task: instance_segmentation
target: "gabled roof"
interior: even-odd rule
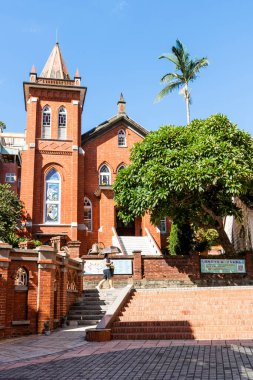
[[[57,42],[54,47],[44,67],[40,76],[40,77],[45,78],[63,79],[67,80],[70,79],[69,73],[63,58],[60,50],[59,43]]]
[[[143,127],[137,123],[126,114],[118,114],[100,124],[96,127],[90,130],[82,135],[82,145],[84,145],[88,142],[107,132],[115,127],[120,124],[125,124],[126,127],[128,127],[133,130],[142,137],[145,137],[149,132]]]

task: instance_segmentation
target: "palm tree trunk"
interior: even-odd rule
[[[187,125],[191,124],[190,123],[190,99],[188,90],[188,86],[186,83],[185,88],[185,95],[186,107],[187,121]]]

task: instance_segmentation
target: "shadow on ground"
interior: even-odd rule
[[[233,379],[253,379],[253,347],[232,345],[214,346],[186,346],[157,347],[153,348],[131,349],[98,354],[61,359],[54,359],[46,363],[34,364],[29,364],[19,367],[1,371],[0,375],[0,379],[7,380],[11,379],[22,380],[36,379],[37,380],[50,380],[48,379],[63,380],[67,379],[76,380],[98,380],[113,379],[122,380],[120,379],[134,380],[138,379],[167,380],[171,379],[176,380],[193,380],[210,379],[214,380]]]

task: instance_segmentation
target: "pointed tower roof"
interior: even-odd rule
[[[122,93],[121,92],[120,98],[117,104],[118,106],[118,114],[124,114],[125,112],[125,108],[126,102],[124,98]]]
[[[119,103],[126,103],[126,102],[123,96],[123,93],[120,94],[120,98],[118,102]]]
[[[60,50],[59,43],[57,42],[54,47],[44,67],[40,76],[40,77],[44,78],[63,79],[69,80],[70,78],[69,73],[63,58]]]

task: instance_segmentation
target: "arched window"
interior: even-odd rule
[[[60,221],[60,183],[61,185],[60,177],[59,173],[54,169],[51,169],[47,175],[46,177],[45,184],[45,217],[44,219],[46,223],[59,223]]]
[[[126,145],[126,135],[124,130],[120,130],[118,133],[118,146],[121,147],[125,147]]]
[[[42,117],[42,138],[45,139],[50,139],[51,137],[51,110],[49,106],[45,106],[43,110]]]
[[[28,286],[28,274],[26,270],[22,267],[21,267],[17,270],[15,278],[15,286]]]
[[[110,171],[107,165],[104,164],[100,169],[99,174],[99,184],[103,186],[111,185],[110,184],[111,180],[110,179]]]
[[[120,173],[118,172],[125,168],[125,165],[124,164],[120,164],[117,169],[117,173]]]
[[[66,114],[66,109],[64,107],[60,107],[58,114],[58,139],[63,140],[67,139],[66,138],[66,127],[67,125],[66,120],[67,112]]]
[[[86,197],[84,199],[84,223],[88,231],[92,231],[92,204],[90,200]]]

